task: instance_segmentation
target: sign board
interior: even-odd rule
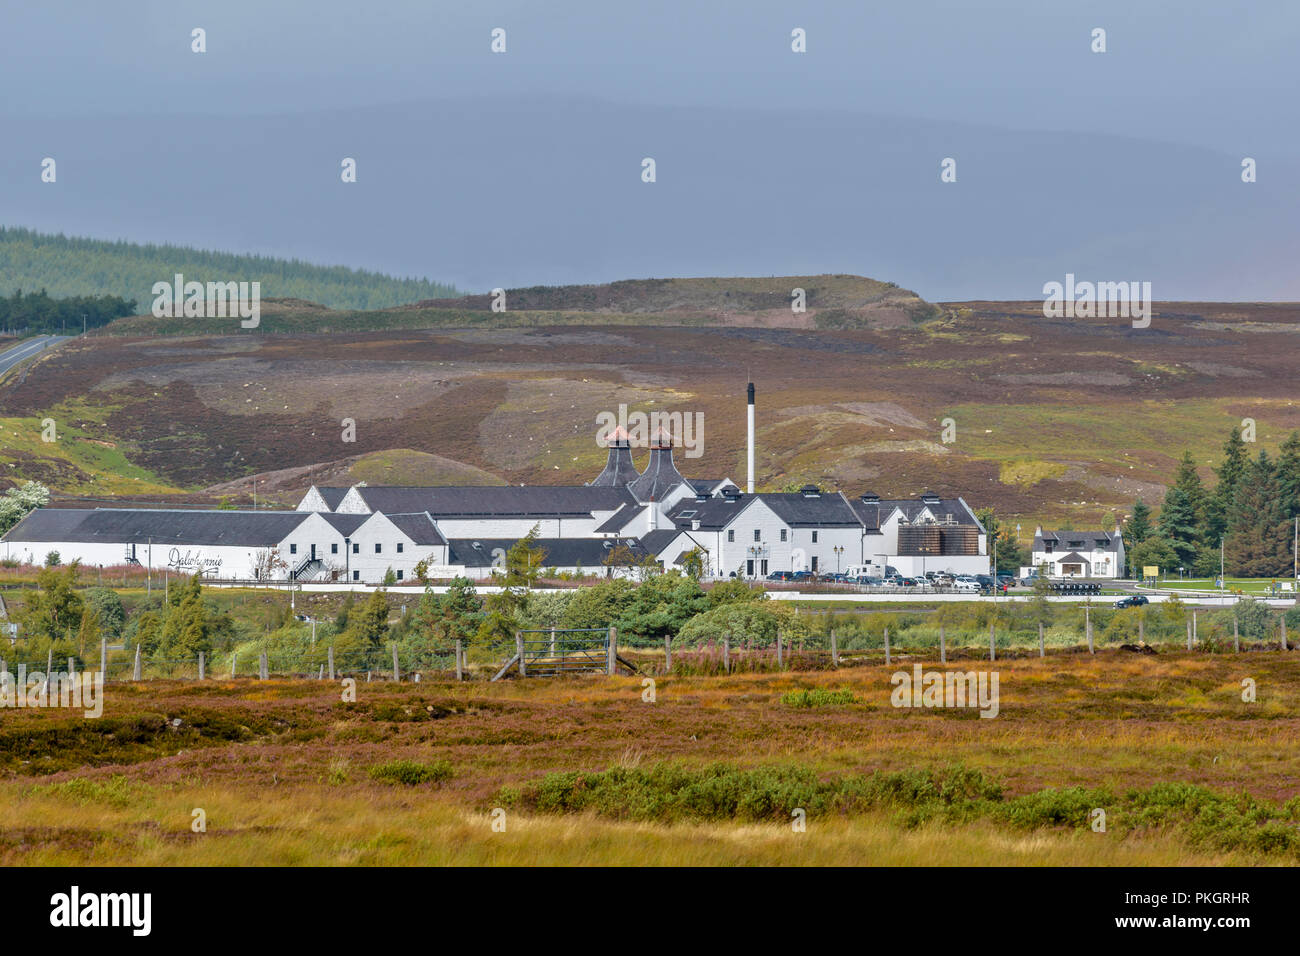
[[[1143,578],[1155,578],[1159,577],[1159,570],[1158,566],[1143,566]]]

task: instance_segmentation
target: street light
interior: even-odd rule
[[[840,572],[840,557],[845,549],[843,546],[834,546],[833,550],[836,555],[837,566],[836,569],[837,574]]]

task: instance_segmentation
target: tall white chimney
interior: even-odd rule
[[[747,387],[747,463],[748,467],[747,474],[747,493],[754,494],[755,433],[755,387],[751,381]]]

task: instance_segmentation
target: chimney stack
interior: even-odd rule
[[[747,388],[747,493],[752,495],[754,491],[754,474],[755,440],[754,434],[755,420],[755,390],[754,383],[749,382]]]

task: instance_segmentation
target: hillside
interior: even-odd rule
[[[500,328],[575,325],[608,325],[759,326],[812,329],[890,327],[939,317],[942,311],[913,293],[890,283],[859,276],[823,275],[756,278],[701,278],[625,280],[609,284],[505,289],[505,311],[494,311],[492,294],[426,300],[384,310],[340,310],[297,299],[263,300],[260,333],[335,332],[446,328]],[[114,322],[108,331],[114,334],[169,334],[222,333],[230,330],[229,319],[158,318],[140,314]],[[791,307],[794,288],[804,291],[804,309],[796,313]]]
[[[423,279],[400,279],[374,272],[263,256],[237,255],[170,245],[141,244],[43,234],[28,229],[0,227],[0,295],[44,289],[53,297],[111,294],[135,301],[141,312],[149,312],[154,282],[169,281],[176,272],[197,281],[260,281],[263,297],[300,298],[343,309],[380,309],[428,298],[455,294],[453,287]]]
[[[75,494],[182,491],[192,500],[248,493],[252,475],[287,502],[312,482],[584,482],[599,472],[605,454],[595,443],[597,413],[620,408],[703,413],[704,439],[700,458],[677,457],[684,475],[744,479],[744,385],[751,377],[758,387],[758,485],[764,489],[812,479],[853,494],[910,495],[929,490],[958,495],[1028,525],[1110,526],[1138,497],[1157,505],[1184,449],[1190,449],[1207,480],[1229,430],[1248,416],[1257,422],[1258,445],[1271,453],[1300,420],[1292,385],[1300,308],[1291,304],[1156,303],[1152,327],[1139,331],[1122,321],[1045,319],[1039,302],[942,303],[937,318],[828,329],[777,327],[775,313],[567,313],[454,311],[460,326],[344,330],[334,312],[298,303],[294,315],[326,317],[331,334],[143,334],[96,335],[64,344],[0,386],[0,484],[32,476]],[[60,423],[60,442],[40,442],[40,420],[48,415]],[[626,309],[637,300],[609,292],[592,301]],[[414,308],[369,314],[397,319],[425,314]],[[341,421],[355,420],[355,443],[343,442]],[[956,440],[944,442],[943,421],[953,419]]]

